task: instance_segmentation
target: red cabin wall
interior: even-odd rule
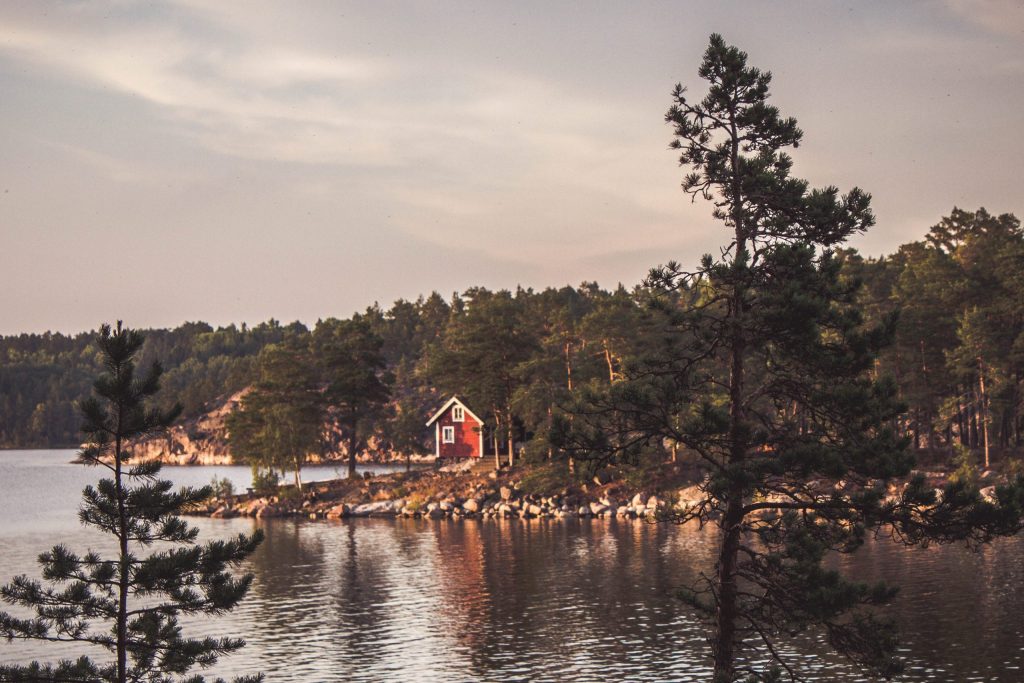
[[[468,411],[464,413],[464,421],[458,423],[452,419],[453,406],[437,420],[436,435],[438,442],[438,453],[441,458],[454,458],[471,457],[478,458],[482,456],[480,449],[480,429],[482,425],[468,414]],[[455,430],[455,443],[443,443],[443,430],[444,426],[453,426]]]

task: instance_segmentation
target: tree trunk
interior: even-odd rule
[[[350,479],[356,477],[356,461],[357,439],[354,424],[350,431],[348,442],[348,476]]]
[[[965,434],[966,434],[966,428],[964,416],[964,409],[960,399],[959,387],[957,387],[957,395],[956,402],[957,410],[956,419],[958,436],[962,447],[967,447],[968,445]]]
[[[731,367],[729,393],[730,415],[728,467],[731,475],[726,491],[726,511],[722,522],[723,538],[717,565],[718,596],[716,633],[713,645],[714,655],[714,681],[718,682],[733,681],[735,677],[735,648],[737,636],[736,628],[739,615],[739,602],[736,572],[742,527],[745,490],[743,482],[736,472],[745,459],[747,447],[744,398],[744,360],[746,344],[744,331],[745,293],[738,268],[746,262],[745,230],[738,174],[739,143],[734,122],[732,129],[732,212],[736,249],[733,267],[736,282],[729,316],[731,325]]]
[[[571,355],[571,345],[569,341],[566,341],[564,348],[565,352],[566,373],[567,381],[567,388],[570,393],[574,390],[573,389]]]
[[[986,389],[984,380],[985,368],[982,360],[979,356],[978,360],[979,366],[979,397],[980,401],[979,405],[981,416],[981,423],[984,451],[984,465],[987,470],[990,466],[990,455],[989,432],[988,426],[989,420]]]
[[[913,451],[921,451],[921,411],[917,409],[914,409],[913,414]]]
[[[1014,385],[1012,405],[1013,434],[1014,446],[1019,448],[1021,445],[1021,426],[1020,411],[1021,395],[1020,388],[1022,376],[1020,372],[1016,376]]]
[[[513,425],[511,409],[509,406],[507,412],[506,428],[508,456],[508,462],[510,469],[514,463],[514,448]]]
[[[117,430],[115,441],[115,477],[118,507],[118,518],[119,564],[117,630],[117,683],[127,683],[127,605],[129,569],[127,515],[125,505],[125,494],[122,481],[122,450],[121,429],[122,415],[119,407]]]
[[[553,420],[553,412],[550,404],[547,409],[548,428],[551,429],[551,425]],[[553,448],[549,445],[547,449],[547,460],[550,462],[553,458]]]
[[[614,383],[615,379],[615,375],[613,362],[607,339],[602,341],[603,344],[604,354],[609,374],[609,382]]]
[[[974,403],[968,406],[969,418],[970,442],[970,446],[973,448],[977,448],[979,444],[977,412],[976,404]]]
[[[495,458],[495,464],[496,470],[500,469],[501,467],[500,453],[498,437],[498,433],[500,429],[501,422],[497,412],[495,410],[495,427],[492,433],[492,441]]]
[[[742,483],[734,480],[728,487],[726,510],[722,524],[724,534],[717,565],[718,596],[716,633],[714,643],[714,681],[733,681],[736,637],[736,624],[738,620],[738,591],[736,573],[743,517],[744,491]],[[730,387],[730,433],[731,445],[728,464],[732,467],[740,465],[745,458],[746,445],[743,421],[744,415],[743,404],[744,344],[742,338],[736,338],[733,343],[732,368]],[[737,297],[734,305],[742,306],[742,299]]]

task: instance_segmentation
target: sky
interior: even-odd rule
[[[0,4],[0,333],[87,330],[120,318],[132,327],[165,327],[200,319],[216,325],[345,317],[372,304],[468,289],[560,286],[588,281],[631,287],[659,262],[693,263],[728,239],[704,202],[693,203],[679,189],[682,176],[664,117],[677,81],[701,94],[697,68],[712,31],[749,53],[749,63],[774,73],[772,102],[805,130],[793,172],[816,186],[860,187],[872,194],[878,225],[851,245],[875,257],[919,238],[954,207],[1024,214],[1021,179],[1024,161],[1024,3],[1014,0],[695,2],[408,2],[91,1],[6,0]]]

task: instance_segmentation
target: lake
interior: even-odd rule
[[[214,673],[225,676],[264,671],[269,681],[609,681],[628,680],[707,681],[708,665],[705,634],[686,607],[673,597],[677,589],[713,563],[714,532],[631,520],[495,520],[363,519],[316,521],[195,518],[204,539],[263,528],[267,539],[246,565],[256,576],[251,592],[237,610],[214,621],[187,622],[189,634],[243,636],[248,647],[218,663]],[[1023,681],[1024,672],[1024,542],[1019,538],[1001,541],[977,553],[954,547],[907,550],[887,542],[874,542],[841,563],[852,575],[868,580],[884,578],[904,587],[893,609],[901,627],[907,681]],[[0,451],[0,582],[22,572],[37,577],[36,555],[56,543],[110,552],[110,540],[77,524],[76,512],[82,487],[98,478],[99,470],[69,463],[74,451]],[[810,637],[788,650],[820,681],[864,681],[848,665]],[[166,468],[163,474],[182,485],[207,484],[213,476],[228,477],[243,491],[251,476],[246,467]],[[0,661],[54,660],[81,654],[78,649],[48,644],[0,642]],[[342,475],[333,467],[309,467],[302,476],[307,482]]]

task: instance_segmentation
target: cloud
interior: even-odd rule
[[[142,20],[116,19],[118,10],[128,15],[128,5],[108,3],[76,7],[76,22],[56,6],[43,17],[23,14],[4,17],[0,54],[42,66],[71,80],[143,100],[183,125],[182,130],[213,151],[240,157],[301,163],[380,166],[436,159],[466,146],[549,145],[581,121],[614,120],[615,110],[597,103],[572,102],[556,87],[518,75],[468,67],[439,69],[437,64],[346,54],[339,47],[295,47],[285,37],[240,33],[244,26],[210,24],[211,20],[227,18],[206,11],[172,19],[160,13]],[[211,44],[209,34],[217,34],[221,40]],[[558,108],[543,106],[557,100]],[[63,12],[60,22],[51,18]]]
[[[1024,37],[1024,5],[1018,0],[946,0],[946,7],[958,16],[994,34],[1020,38]]]

